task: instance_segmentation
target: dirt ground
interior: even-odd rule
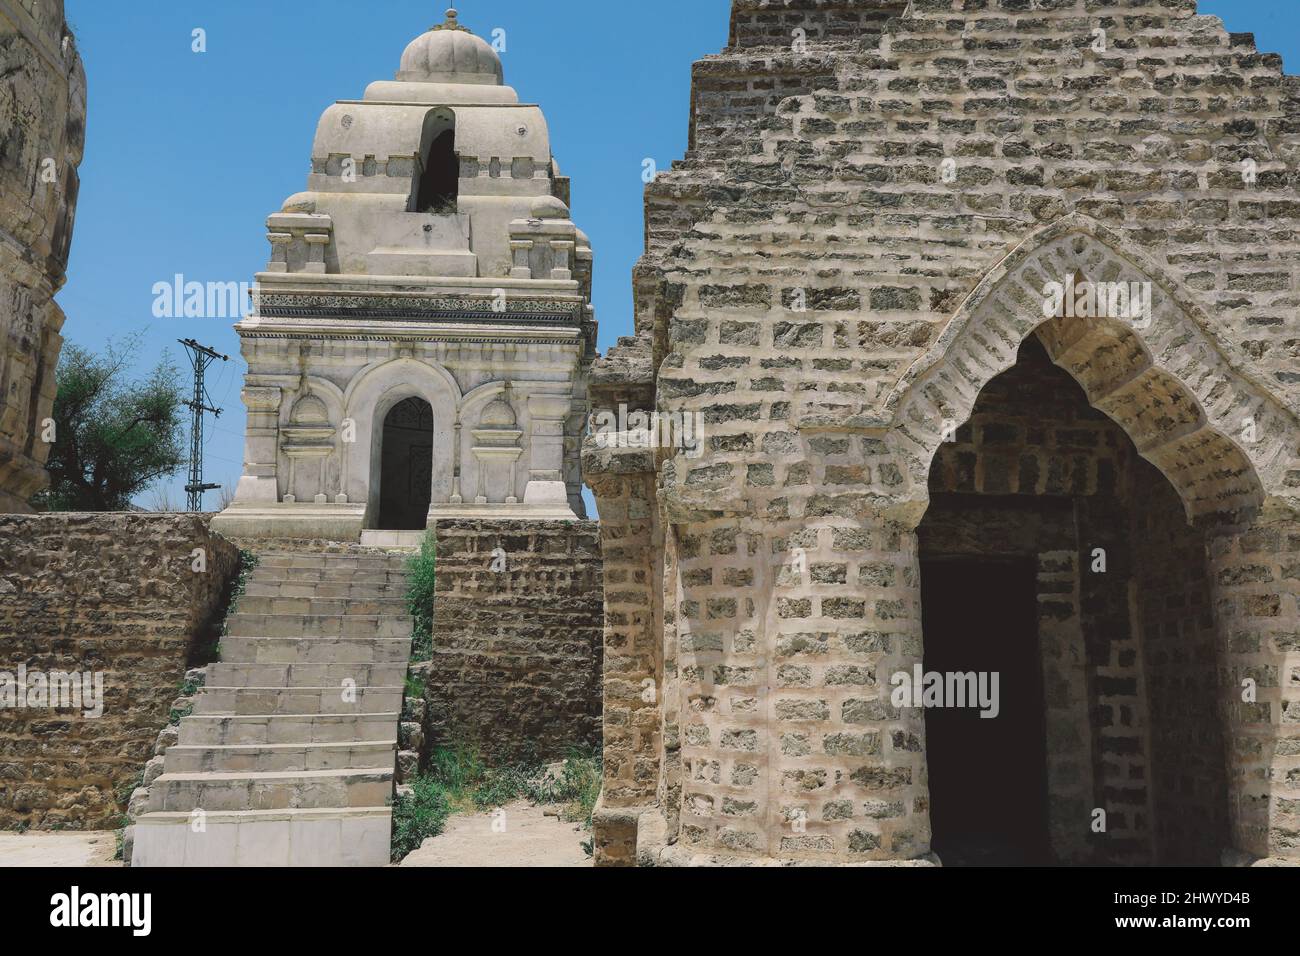
[[[112,859],[116,850],[116,835],[113,831],[68,832],[29,831],[25,833],[0,832],[0,868],[23,867],[120,867],[121,863]]]
[[[592,865],[581,844],[591,836],[577,824],[564,823],[546,812],[555,813],[557,808],[540,807],[521,800],[504,806],[504,819],[489,813],[452,815],[443,834],[428,840],[399,865],[407,867],[580,867]],[[112,859],[116,849],[115,832],[54,832],[30,831],[26,833],[0,832],[0,869],[20,867],[120,867],[121,863]]]
[[[576,824],[564,823],[545,812],[555,813],[557,809],[534,806],[526,801],[518,801],[503,807],[504,817],[499,819],[490,813],[454,815],[448,819],[445,831],[441,835],[427,840],[399,865],[407,867],[576,867],[591,866],[591,860],[580,844],[590,839],[590,833]]]

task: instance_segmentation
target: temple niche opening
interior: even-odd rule
[[[929,509],[919,528],[925,671],[999,673],[998,715],[987,720],[974,710],[932,709],[925,714],[934,850],[946,865],[1052,863],[1214,864],[1228,839],[1225,745],[1217,682],[1220,666],[1204,533],[1189,525],[1182,502],[1167,478],[1144,460],[1124,430],[1089,404],[1082,389],[1032,335],[1021,347],[1017,363],[982,389],[971,418],[941,447],[931,467]]]
[[[459,159],[456,152],[455,116],[449,109],[432,110],[426,119],[421,152],[421,161],[418,171],[416,196],[413,211],[423,213],[450,214],[456,211],[459,188]]]

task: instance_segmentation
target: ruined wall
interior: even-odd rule
[[[813,29],[802,53],[792,49],[792,30],[809,21],[901,6],[885,2],[827,3],[735,3],[735,20],[776,19],[763,45],[736,47],[696,64],[692,151],[647,190],[649,252],[641,267],[659,276],[659,294],[638,304],[639,331],[663,334],[657,375],[660,402],[716,415],[715,434],[747,418],[760,433],[791,428],[838,429],[888,422],[890,394],[904,372],[921,358],[975,284],[1018,242],[1073,213],[1091,218],[1154,256],[1213,317],[1214,344],[1278,395],[1294,397],[1300,341],[1288,303],[1299,213],[1290,190],[1300,143],[1293,130],[1300,103],[1276,56],[1255,51],[1252,36],[1226,33],[1217,18],[1194,16],[1194,3],[1058,2],[1050,4],[925,0],[886,24],[879,43],[867,32],[857,47],[819,42]],[[734,446],[669,474],[672,497],[714,513],[743,509],[750,450]],[[816,451],[801,444],[777,469],[772,497],[781,498],[784,471]],[[890,495],[901,490],[875,471],[861,490]],[[653,307],[670,292],[681,303],[666,315]],[[1094,30],[1106,30],[1104,53],[1094,50]],[[1257,164],[1249,184],[1244,177],[1246,158]]]
[[[598,748],[601,740],[602,572],[599,530],[595,522],[462,519],[437,521],[434,528],[437,552],[432,664],[427,669],[426,730],[430,746],[477,745],[485,758],[497,763],[533,758],[562,759],[570,748]]]
[[[209,533],[206,519],[195,515],[131,514],[54,514],[34,516],[0,516],[0,671],[13,678],[25,663],[28,673],[89,672],[104,675],[103,715],[92,718],[66,708],[0,706],[0,828],[102,829],[116,827],[125,811],[131,784],[153,752],[155,737],[166,722],[192,654],[215,641],[240,554],[232,544]],[[194,550],[203,549],[206,571],[194,571]]]
[[[644,472],[624,467],[625,488],[658,479],[656,504],[680,549],[673,592],[680,685],[682,779],[681,843],[692,853],[844,862],[922,856],[928,850],[928,814],[917,720],[876,707],[843,708],[842,672],[857,664],[851,641],[859,634],[895,634],[877,666],[910,668],[921,652],[914,527],[926,508],[928,467],[949,419],[965,420],[981,387],[1013,362],[1019,343],[1044,321],[1042,288],[1047,280],[1140,281],[1152,285],[1152,320],[1140,329],[1055,321],[1048,353],[1172,480],[1190,511],[1224,529],[1250,525],[1266,502],[1284,510],[1279,527],[1300,521],[1294,264],[1300,255],[1294,187],[1300,166],[1300,96],[1277,58],[1195,10],[1194,0],[734,0],[731,46],[695,64],[689,153],[646,189],[647,251],[635,274],[637,344],[616,346],[612,359],[649,352],[657,407],[701,416],[708,453],[696,460],[670,450]],[[1238,707],[1230,783],[1252,791],[1237,803],[1233,839],[1257,848],[1290,840],[1277,808],[1294,808],[1293,729],[1282,718],[1300,691],[1271,676],[1295,666],[1295,653],[1238,640],[1225,677],[1265,672],[1269,707]],[[1115,715],[1141,694],[1132,646],[1113,639],[1104,647]],[[583,459],[602,514],[628,501],[610,457],[587,448]],[[831,815],[838,803],[876,801],[888,780],[905,812],[888,820],[846,821]],[[782,806],[804,781],[836,781],[813,791],[807,833],[791,833]],[[830,718],[812,734],[793,723],[784,699],[831,700]],[[1104,626],[1122,610],[1122,594],[1079,594],[1081,612]],[[1257,595],[1234,584],[1216,599],[1255,629]],[[778,660],[778,652],[811,633],[829,649],[814,665]],[[846,565],[844,584],[790,573],[796,548],[809,562]],[[1140,766],[1140,755],[1108,754],[1099,766],[1121,791]],[[738,788],[727,775],[732,761],[754,768],[757,784]],[[650,581],[665,562],[660,548],[637,573]],[[1284,615],[1295,605],[1294,587],[1278,578]],[[1257,440],[1240,439],[1247,416],[1257,416]],[[1282,738],[1287,757],[1257,743]],[[688,654],[694,634],[712,639]]]
[[[44,469],[49,445],[41,439],[41,424],[52,412],[64,314],[52,298],[64,282],[79,184],[77,168],[83,157],[86,114],[85,75],[77,49],[63,16],[63,0],[0,0],[0,149],[0,230],[9,240],[0,243],[0,511],[28,512],[28,499],[48,483]]]

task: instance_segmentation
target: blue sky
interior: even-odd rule
[[[88,74],[89,123],[68,284],[58,297],[67,314],[64,339],[99,350],[107,340],[141,332],[140,368],[151,367],[165,347],[187,375],[188,365],[175,339],[193,337],[232,357],[209,371],[210,396],[227,412],[207,429],[206,480],[233,484],[241,470],[244,415],[239,395],[243,366],[229,319],[154,319],[152,286],[177,274],[202,282],[250,282],[269,257],[264,219],[306,184],[311,143],[321,111],[337,99],[359,98],[369,81],[392,78],[405,43],[444,17],[445,3],[409,0],[65,0]],[[642,163],[650,157],[663,169],[686,150],[691,62],[726,45],[730,0],[556,0],[462,0],[460,21],[484,37],[505,29],[505,81],[546,111],[556,157],[573,183],[573,218],[592,238],[596,259],[595,297],[602,349],[631,330],[631,270],[643,246]],[[1220,15],[1232,31],[1256,33],[1260,50],[1281,53],[1293,71],[1300,69],[1300,5],[1291,0],[1200,0],[1201,13]],[[192,53],[192,30],[206,30],[207,53]],[[183,505],[183,473],[171,483],[171,500]]]

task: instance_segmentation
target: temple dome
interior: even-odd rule
[[[411,42],[403,53],[397,79],[401,81],[461,84],[497,85],[503,84],[503,70],[500,58],[491,45],[459,24],[456,9],[447,10],[447,21],[434,27]]]

